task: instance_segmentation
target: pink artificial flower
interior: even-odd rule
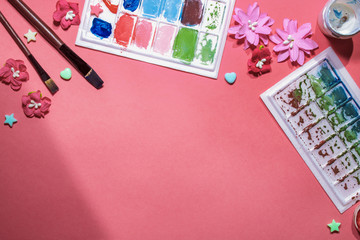
[[[242,9],[235,8],[235,15],[233,15],[233,19],[238,23],[238,25],[231,27],[228,32],[231,34],[235,34],[235,39],[241,39],[245,38],[244,45],[244,49],[248,49],[252,45],[256,47],[259,44],[260,40],[266,45],[268,44],[268,36],[271,32],[271,27],[275,21],[267,15],[267,13],[260,14],[260,7],[256,1],[253,5],[249,5],[248,9],[246,14]]]
[[[22,85],[22,81],[23,83],[29,79],[29,75],[26,70],[27,70],[26,66],[25,66],[23,61],[21,60],[8,59],[6,62],[4,67],[0,69],[0,81],[1,81],[6,84],[10,84],[12,89],[16,91],[20,89]]]
[[[46,97],[42,97],[41,93],[38,89],[38,91],[29,93],[28,95],[24,95],[22,98],[22,104],[23,110],[26,116],[31,118],[35,116],[39,118],[44,116],[48,112],[51,105],[51,101],[50,99]]]
[[[66,0],[59,0],[56,5],[56,10],[53,15],[53,20],[54,18],[55,23],[62,25],[61,26],[64,30],[68,29],[71,25],[80,25],[79,8],[78,3],[67,2]]]
[[[261,46],[253,51],[252,58],[248,60],[248,73],[252,73],[256,76],[266,73],[270,72],[271,70],[271,64],[270,66],[271,60],[271,53],[269,49],[270,48],[265,48],[262,44]]]
[[[297,28],[297,20],[290,20],[285,18],[283,22],[283,26],[284,30],[276,29],[277,35],[270,36],[270,40],[276,44],[277,44],[273,49],[278,55],[278,62],[284,61],[290,57],[291,62],[296,62],[300,65],[303,65],[305,60],[305,54],[310,55],[312,50],[318,48],[318,44],[314,41],[308,38],[312,35],[311,28],[311,23],[306,23],[301,26]]]

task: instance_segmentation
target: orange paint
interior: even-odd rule
[[[112,13],[116,14],[118,9],[118,5],[113,5],[110,0],[103,0],[103,1],[106,6]]]
[[[135,21],[134,17],[132,17],[128,14],[125,14],[121,16],[116,24],[116,26],[114,32],[114,37],[119,45],[126,47],[128,46],[132,35]]]

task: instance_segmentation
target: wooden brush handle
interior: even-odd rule
[[[64,44],[63,42],[48,25],[39,18],[23,1],[19,0],[8,0],[8,1],[22,16],[26,18],[28,22],[32,24],[35,29],[49,42],[56,48],[58,49]]]
[[[4,27],[5,28],[16,43],[25,55],[26,56],[32,55],[28,49],[25,45],[21,40],[17,34],[6,19],[4,15],[0,12],[0,21]]]

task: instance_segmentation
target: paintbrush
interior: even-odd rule
[[[47,24],[42,21],[23,1],[19,0],[8,0],[13,7],[25,18],[26,18],[29,23],[32,24],[35,29],[52,45],[81,73],[86,80],[97,89],[102,88],[103,82],[94,70],[83,60],[64,43]]]
[[[24,44],[11,26],[4,16],[0,10],[0,21],[5,28],[18,46],[22,51],[31,63],[48,89],[52,94],[55,94],[59,89],[57,85],[55,83],[41,66],[34,57],[29,50]]]

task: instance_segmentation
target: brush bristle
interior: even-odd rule
[[[103,85],[104,82],[102,80],[92,68],[85,77],[87,81],[97,89],[100,89]]]
[[[51,78],[45,81],[44,82],[47,87],[52,94],[55,94],[59,89],[58,87],[52,79]]]

